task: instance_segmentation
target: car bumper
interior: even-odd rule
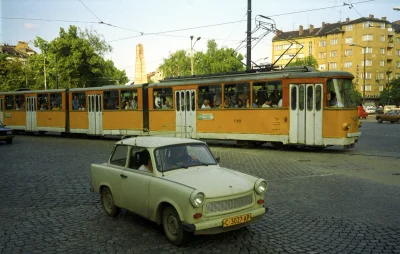
[[[3,140],[12,139],[16,136],[12,135],[7,135],[9,136],[0,136],[0,140]]]
[[[248,212],[244,212],[245,214],[249,213],[253,214],[251,220],[245,223],[238,224],[233,226],[225,227],[222,226],[222,218],[214,219],[194,224],[183,224],[182,226],[185,231],[194,233],[195,235],[208,234],[216,234],[230,231],[238,229],[247,226],[256,222],[260,220],[264,214],[269,210],[263,207],[261,208],[255,209]]]

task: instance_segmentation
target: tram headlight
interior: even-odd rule
[[[342,129],[345,130],[349,130],[350,128],[350,124],[348,123],[343,123],[342,125]]]
[[[268,184],[267,183],[264,179],[258,179],[255,184],[254,187],[255,191],[259,194],[262,194],[266,192]]]
[[[205,197],[204,193],[196,191],[194,191],[191,195],[190,199],[190,203],[191,203],[193,207],[199,207],[204,204]]]

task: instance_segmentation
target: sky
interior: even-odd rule
[[[198,36],[202,38],[193,46],[195,51],[207,51],[207,40],[215,39],[218,46],[236,49],[246,37],[247,21],[247,0],[149,0],[145,1],[129,0],[1,0],[0,9],[1,16],[0,23],[0,44],[16,45],[18,41],[33,42],[37,36],[49,41],[58,37],[60,28],[68,29],[69,25],[74,25],[83,30],[87,28],[96,30],[113,47],[113,51],[104,57],[113,61],[118,69],[125,70],[129,79],[133,82],[135,74],[135,65],[136,47],[139,43],[143,45],[147,73],[154,71],[170,54],[182,49],[190,51],[191,47],[190,35],[194,37],[193,44]],[[316,28],[321,27],[322,22],[333,23],[349,18],[353,20],[362,17],[368,17],[371,13],[376,18],[386,17],[389,22],[400,20],[400,12],[392,9],[400,5],[400,0],[282,0],[278,1],[264,0],[252,0],[252,19],[260,14],[273,20],[262,19],[266,22],[275,22],[276,28],[285,32],[297,30],[301,24],[306,30],[311,23]],[[273,33],[268,33],[252,50],[252,60],[257,63],[264,63],[271,59]],[[263,31],[259,29],[254,36],[260,36]],[[245,47],[237,51],[245,55]],[[255,29],[255,20],[252,20],[252,28]],[[31,43],[30,47],[40,52]]]

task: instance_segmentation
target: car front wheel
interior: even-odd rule
[[[164,230],[165,233],[168,240],[173,244],[178,246],[183,244],[187,241],[188,237],[188,232],[184,231],[182,227],[182,223],[177,212],[173,207],[169,206],[164,209],[163,213],[162,222]]]
[[[108,216],[113,217],[117,216],[119,214],[120,210],[120,208],[114,205],[113,198],[111,191],[108,187],[103,187],[101,193],[101,200],[103,207],[106,212]]]

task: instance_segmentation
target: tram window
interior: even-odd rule
[[[269,81],[267,82],[261,82],[253,83],[252,89],[253,93],[253,97],[252,106],[253,108],[268,107],[278,107],[279,103],[279,102],[282,98],[282,85],[281,81]]]
[[[15,95],[15,110],[24,110],[25,100],[25,99],[24,95]]]
[[[54,93],[50,94],[50,104],[51,108],[49,109],[54,110],[60,110],[62,107],[62,97],[61,93]]]
[[[220,108],[220,107],[222,103],[222,88],[220,84],[216,85],[199,86],[198,91],[198,107],[199,109],[210,108]],[[204,104],[205,100],[207,100],[205,107],[203,107],[203,102]]]
[[[291,108],[292,110],[296,110],[297,106],[297,87],[293,86],[291,89]]]
[[[38,106],[39,110],[48,110],[49,108],[49,100],[48,95],[49,97],[48,93],[43,93],[45,94],[39,94],[37,95],[38,99],[37,102],[38,100]]]
[[[154,89],[153,92],[153,109],[171,109],[171,105],[173,105],[173,96],[172,88],[163,88],[161,89]]]
[[[248,83],[242,83],[238,84],[228,84],[224,86],[224,107],[235,108],[245,108],[250,106],[250,100],[249,102],[250,94],[250,84]]]
[[[186,111],[190,111],[191,109],[190,105],[191,99],[190,91],[186,91]]]
[[[185,94],[182,90],[181,95],[181,104],[180,102],[181,106],[181,111],[185,111]]]
[[[308,86],[307,89],[307,109],[308,111],[312,111],[313,109],[313,88],[312,86]]]
[[[176,92],[176,99],[175,97],[176,105],[176,110],[179,111],[180,111],[180,92],[178,92],[180,91]]]
[[[120,108],[119,99],[119,94],[118,90],[112,90],[108,91],[104,91],[103,96],[103,100],[104,110],[117,110]],[[123,105],[121,100],[121,108],[124,109],[125,109],[125,102]]]
[[[320,111],[322,106],[321,103],[321,96],[322,92],[321,85],[317,85],[316,88],[316,93],[315,91],[316,95],[315,94],[316,98],[316,106],[315,106],[317,111]]]
[[[5,110],[13,110],[14,108],[14,95],[6,95],[5,98]]]
[[[73,93],[72,96],[72,110],[86,110],[86,94],[83,92],[79,93]]]
[[[191,110],[194,111],[196,110],[195,94],[195,93],[193,90],[191,93],[191,106],[192,104]]]
[[[120,96],[121,102],[120,104],[122,105],[123,109],[127,110],[131,109],[132,110],[137,110],[138,108],[138,94],[136,89],[132,90],[121,90],[121,94]],[[106,105],[105,103],[105,110],[107,107],[111,107],[111,105]]]
[[[305,107],[304,103],[305,105],[304,99],[305,101],[305,92],[304,85],[300,85],[299,90],[299,110],[303,111]]]

